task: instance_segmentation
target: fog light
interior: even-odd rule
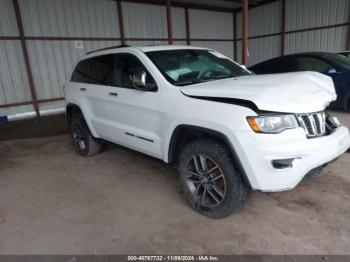
[[[334,123],[338,126],[342,125],[341,124],[338,118],[336,117],[334,117],[332,118]]]
[[[301,158],[289,158],[291,159],[286,159],[272,160],[272,164],[274,168],[279,169],[292,168],[294,167],[300,162]]]

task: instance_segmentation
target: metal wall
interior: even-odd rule
[[[274,2],[266,5],[250,9],[249,12],[249,37],[254,37],[279,33],[281,32],[282,11],[281,2]],[[267,36],[253,39],[249,39],[248,45],[249,47],[249,66],[257,63],[280,55],[280,50],[279,46],[280,40],[280,36]],[[240,39],[242,38],[242,13],[238,12],[236,17],[237,29],[237,38]],[[238,41],[238,54],[241,54],[241,41]],[[239,55],[237,61],[241,63],[241,55]]]
[[[18,50],[21,50],[21,45],[19,40],[2,40],[0,43],[0,115],[3,114],[8,115],[20,112],[33,111],[33,105],[27,105],[15,107],[1,108],[1,105],[20,103],[31,101],[30,90],[27,76],[24,63],[23,54]],[[19,35],[17,25],[16,19],[11,0],[0,0],[0,36],[8,36],[15,37]]]
[[[191,38],[195,39],[199,39],[199,41],[191,41],[191,45],[199,46],[216,49],[218,51],[232,58],[233,58],[233,39],[234,29],[233,18],[233,14],[227,13],[209,11],[201,10],[189,10],[189,29]],[[204,39],[207,41],[200,41],[200,39]]]
[[[51,36],[74,37],[119,37],[119,32],[117,10],[115,2],[111,1],[97,0],[21,0],[19,1],[25,34],[29,36]]]
[[[63,85],[77,59],[88,51],[114,45],[120,44],[122,39],[119,22],[117,2],[110,0],[18,0],[20,12],[23,22],[25,42],[27,46],[30,65],[40,110],[63,107]],[[350,0],[286,0],[285,13],[285,54],[307,51],[338,51],[346,48],[348,36]],[[232,12],[222,12],[210,10],[187,9],[188,19],[186,19],[186,10],[182,7],[171,7],[173,43],[181,45],[191,44],[215,49],[231,57],[237,56],[237,62],[241,61],[242,47],[241,12],[236,13],[236,21]],[[17,24],[13,0],[0,0],[0,114],[14,114],[33,110],[32,99]],[[281,55],[282,31],[282,0],[249,9],[249,65],[250,65]],[[168,38],[166,6],[122,1],[121,5],[125,44],[133,45],[168,44]],[[20,103],[18,106],[5,106]],[[237,51],[234,55],[234,45]]]
[[[350,0],[286,0],[285,13],[285,39],[284,54],[288,54],[311,51],[323,51],[334,52],[346,49],[348,38]],[[249,10],[249,65],[253,65],[262,61],[281,55],[281,38],[280,34],[282,29],[282,1],[278,1]],[[237,17],[237,39],[242,38],[241,26],[242,15],[238,12]],[[239,40],[237,44],[238,62],[241,62],[241,41]]]
[[[307,28],[327,27],[333,25],[341,25],[349,22],[349,18],[350,0],[288,0],[286,3],[286,32],[308,29]],[[302,32],[290,33],[286,34],[286,54],[310,51],[327,51],[332,52],[346,50],[348,29],[348,25]]]

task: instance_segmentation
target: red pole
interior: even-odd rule
[[[167,7],[166,5],[167,11],[167,21],[168,37],[168,41],[169,45],[172,45],[173,44],[172,27],[171,9],[171,4],[170,0],[167,0]]]
[[[35,87],[33,75],[31,68],[31,66],[27,47],[25,37],[24,28],[22,19],[19,5],[18,0],[13,0],[13,4],[17,22],[20,38],[25,65],[27,73],[29,84],[32,100],[33,106],[34,104],[34,109],[36,113],[36,117],[38,118],[40,117],[40,113],[39,108]]]
[[[236,12],[234,12],[233,15],[233,23],[234,33],[233,31],[234,37],[234,59],[236,62],[238,58],[237,51],[237,25]]]
[[[192,44],[190,42],[190,35],[189,20],[189,11],[187,7],[185,9],[185,17],[186,33],[186,44],[188,45]]]
[[[247,65],[248,63],[248,9],[249,5],[248,0],[242,0],[242,63],[243,65]]]
[[[123,16],[121,2],[121,0],[117,0],[117,9],[118,17],[119,27],[121,43],[123,46],[125,43],[125,36],[124,31]]]
[[[283,55],[285,54],[285,31],[286,17],[286,0],[281,0],[282,15],[281,22],[281,52],[280,50],[282,56]]]

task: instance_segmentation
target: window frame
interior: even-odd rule
[[[333,67],[337,70],[339,69],[338,67],[329,61],[326,60],[321,57],[314,56],[308,55],[296,55],[293,60],[293,64],[292,64],[294,72],[304,72],[305,70],[303,71],[297,70],[298,62],[297,60],[300,59],[313,59],[317,61],[317,60],[329,65],[329,66]],[[309,69],[311,70],[307,70],[305,71],[310,71],[317,72],[323,74],[327,74],[327,72],[321,72],[313,70]]]
[[[81,84],[97,85],[101,85],[90,82],[90,76],[93,63],[93,60],[99,57],[110,55],[114,56],[113,67],[113,74],[117,73],[116,72],[117,66],[117,60],[119,55],[128,55],[132,56],[138,60],[144,68],[146,73],[152,78],[156,87],[154,90],[150,91],[144,90],[140,90],[135,87],[131,88],[131,87],[117,85],[114,83],[111,85],[103,85],[101,86],[109,86],[117,88],[122,88],[132,90],[147,92],[158,92],[159,88],[156,79],[150,72],[146,66],[138,56],[133,53],[129,52],[116,52],[112,53],[102,54],[86,58],[81,60],[77,63],[73,72],[70,78],[70,82]],[[75,72],[78,67],[79,63],[85,62],[89,61],[89,66],[88,71],[87,82],[73,81],[72,79]],[[117,79],[115,76],[115,81],[117,81]]]
[[[90,72],[92,62],[91,64],[91,58],[86,58],[81,60],[76,64],[76,65],[70,78],[70,82],[81,84],[89,84]],[[78,66],[82,63],[84,62],[89,62],[87,77],[87,81],[86,82],[78,81],[73,80],[73,77],[77,70]]]
[[[107,86],[116,86],[113,84],[113,80],[115,80],[115,75],[114,77],[115,69],[115,65],[116,57],[115,53],[111,53],[107,54],[99,55],[86,59],[88,60],[91,60],[89,67],[88,82],[87,84],[94,85]],[[107,85],[105,84],[100,84],[91,82],[91,72],[94,61],[92,60],[100,58],[105,56],[113,56],[113,77],[112,84]]]
[[[130,55],[137,59],[142,65],[144,68],[146,73],[151,76],[156,86],[157,87],[153,90],[152,91],[140,90],[134,87],[132,88],[124,86],[117,86],[119,85],[113,86],[117,88],[122,88],[126,89],[139,91],[146,92],[158,92],[159,88],[155,77],[151,74],[149,70],[146,66],[145,63],[143,63],[139,56],[136,55],[136,54],[129,52],[127,52],[123,51],[125,52],[120,52],[112,53],[116,56],[114,60],[114,73],[116,73],[117,65],[117,60],[119,55]]]

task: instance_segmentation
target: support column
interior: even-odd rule
[[[167,12],[167,21],[168,37],[168,41],[169,45],[172,45],[173,43],[172,26],[171,8],[171,0],[167,0],[167,6],[166,4]]]
[[[234,50],[234,59],[236,62],[238,58],[237,51],[237,23],[236,18],[237,16],[235,11],[233,14],[233,30],[234,42],[233,46]]]
[[[286,27],[285,29],[286,21],[286,0],[281,0],[281,43],[280,41],[281,45],[280,53],[282,57],[285,53],[285,35]]]
[[[25,39],[23,23],[22,21],[18,0],[12,0],[16,17],[17,24],[20,36],[20,40],[24,59],[30,89],[32,101],[36,114],[36,118],[40,118],[40,114],[35,87],[29,58],[28,51]]]
[[[187,7],[185,7],[185,17],[186,33],[186,44],[189,45],[191,44],[190,39],[190,33],[189,18],[189,12]]]
[[[242,0],[242,63],[243,65],[247,65],[248,63],[248,22],[248,9],[249,5],[248,0]]]
[[[125,43],[125,36],[124,31],[123,16],[121,2],[121,0],[117,0],[117,5],[118,19],[120,35],[121,43],[123,46]]]

